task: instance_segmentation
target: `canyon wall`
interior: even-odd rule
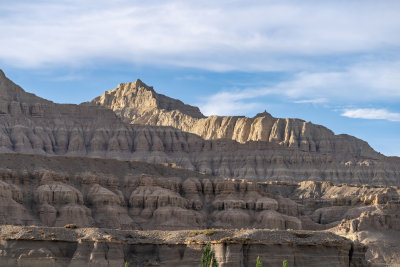
[[[259,253],[265,264],[278,265],[287,257],[291,266],[314,266],[332,263],[336,266],[365,266],[365,257],[371,265],[399,264],[400,260],[400,207],[399,196],[400,158],[387,157],[373,150],[366,142],[347,135],[335,135],[325,127],[295,119],[278,119],[265,112],[253,118],[203,116],[197,108],[159,94],[141,82],[123,84],[89,103],[78,105],[54,103],[28,93],[11,81],[0,70],[0,225],[0,266],[38,266],[48,263],[52,266],[120,266],[124,261],[145,266],[185,266],[197,263],[204,243],[211,242],[222,266],[232,266],[233,262],[243,266],[253,266]],[[63,229],[66,224],[79,229]],[[144,259],[136,255],[147,255]]]
[[[10,154],[8,160],[1,160],[8,168],[0,168],[0,195],[2,199],[1,214],[8,215],[1,217],[1,224],[59,226],[73,223],[81,227],[92,227],[146,230],[151,229],[169,230],[219,228],[305,229],[318,230],[330,228],[338,224],[341,220],[358,218],[364,212],[377,210],[382,205],[397,203],[400,192],[397,187],[376,186],[336,185],[330,182],[304,182],[296,183],[274,182],[255,182],[238,179],[224,179],[185,170],[137,162],[124,162],[99,159],[18,155]],[[23,161],[26,165],[18,166]]]
[[[171,231],[190,229],[192,236],[203,236],[203,242],[209,240],[207,233],[212,233],[218,229],[259,229],[270,229],[272,238],[277,232],[280,239],[284,230],[301,238],[315,235],[316,239],[320,232],[331,232],[353,240],[353,245],[361,243],[367,245],[366,258],[373,265],[398,263],[400,258],[399,250],[400,220],[400,189],[395,186],[382,186],[339,184],[328,182],[305,181],[298,183],[292,183],[279,181],[257,182],[240,179],[223,179],[183,169],[139,162],[57,156],[53,157],[33,155],[3,154],[1,160],[0,178],[1,218],[0,225],[17,225],[23,227],[34,225],[39,229],[50,227],[55,229],[71,224],[81,228],[95,227],[101,231],[108,229],[122,229],[127,231],[160,230],[163,236],[168,236]],[[215,246],[223,262],[232,256],[231,251],[262,251],[256,246],[249,248],[235,245],[229,249],[226,244],[221,247]],[[306,248],[297,249],[292,247],[278,258],[291,256],[294,262],[301,266],[302,261],[294,251],[301,251]],[[274,245],[262,246],[262,250],[272,251],[285,245],[277,241]],[[139,246],[136,251],[158,251],[157,245],[160,240],[148,248]],[[330,245],[316,245],[326,253],[332,249]],[[96,244],[86,244],[88,254],[93,253],[90,247],[96,248]],[[3,251],[13,251],[6,244]],[[17,241],[11,247],[18,247],[21,242]],[[341,253],[335,248],[332,253],[336,255]],[[99,251],[104,251],[104,245],[100,245]],[[348,245],[344,253],[349,256]],[[234,260],[242,260],[241,255]],[[358,257],[364,255],[361,250]],[[328,259],[317,259],[323,262]],[[336,262],[337,258],[329,260]],[[180,246],[179,251],[185,250]],[[305,233],[300,231],[314,231]]]
[[[366,262],[364,257],[365,247],[358,245],[354,245],[351,241],[329,233],[300,231],[289,232],[285,231],[252,230],[240,231],[218,230],[211,232],[175,231],[166,232],[158,231],[129,231],[105,229],[83,228],[77,230],[60,228],[7,226],[0,229],[0,248],[2,252],[0,262],[2,266],[36,267],[58,266],[63,267],[83,266],[100,266],[104,267],[123,266],[126,261],[132,266],[164,266],[168,267],[179,266],[196,266],[200,264],[202,249],[210,241],[220,267],[230,267],[255,266],[258,255],[265,266],[282,266],[282,261],[287,259],[289,266],[319,266],[323,264],[329,266],[357,267],[365,266]]]

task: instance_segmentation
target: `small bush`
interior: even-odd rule
[[[65,228],[72,229],[76,229],[77,228],[76,224],[67,224],[63,227]]]
[[[198,231],[191,231],[190,233],[189,231],[188,237],[194,237],[200,234]]]
[[[188,236],[191,237],[195,237],[195,236],[203,234],[207,236],[211,236],[211,235],[215,234],[215,230],[211,229],[205,229],[207,230],[203,230],[193,231],[189,232]]]
[[[263,267],[260,257],[258,255],[257,260],[256,267]]]
[[[218,267],[218,264],[215,258],[215,254],[213,250],[211,249],[211,245],[209,242],[205,247],[202,254],[201,261],[201,267]]]

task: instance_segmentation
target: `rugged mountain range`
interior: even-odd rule
[[[366,142],[348,135],[336,135],[330,130],[322,126],[313,124],[299,119],[289,119],[275,118],[265,111],[252,118],[240,116],[215,116],[205,117],[197,107],[186,105],[179,101],[156,93],[153,88],[146,85],[140,79],[133,83],[118,84],[118,87],[92,100],[91,103],[103,106],[112,110],[124,121],[133,124],[157,126],[169,126],[198,135],[207,140],[230,139],[242,143],[246,143],[250,141],[258,141],[276,144],[280,146],[292,148],[307,152],[331,153],[341,157],[348,155],[355,157],[366,157],[378,159],[383,156],[374,151]]]
[[[125,261],[142,266],[189,266],[198,265],[204,243],[212,242],[220,266],[254,266],[258,254],[266,265],[281,266],[284,258],[288,259],[290,266],[366,266],[367,262],[375,266],[386,266],[400,263],[400,190],[400,158],[387,157],[373,150],[366,142],[348,135],[336,135],[327,128],[297,119],[278,119],[265,112],[252,118],[205,116],[196,108],[157,93],[141,81],[123,84],[90,102],[78,105],[54,103],[26,92],[0,72],[0,225],[0,266],[121,266]]]
[[[0,151],[8,153],[13,152],[21,153],[111,158],[143,161],[153,163],[169,164],[182,168],[217,176],[258,180],[272,180],[301,181],[305,179],[318,180],[325,180],[342,183],[361,183],[399,185],[400,167],[399,158],[388,158],[373,150],[366,142],[347,135],[335,135],[327,128],[297,119],[277,119],[266,113],[262,113],[254,118],[213,116],[205,118],[197,108],[186,105],[181,102],[156,93],[152,88],[145,85],[139,80],[135,83],[121,84],[115,89],[90,102],[79,105],[57,104],[28,93],[5,77],[4,73],[0,71]]]

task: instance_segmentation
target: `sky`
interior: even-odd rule
[[[400,156],[400,1],[344,0],[319,0],[207,1],[153,1],[117,0],[113,1],[43,0],[1,0],[0,5],[0,67],[8,77],[28,91],[57,103],[79,103],[88,101],[123,82],[134,81],[139,78],[158,92],[199,107],[205,115],[245,115],[251,117],[266,110],[275,117],[298,118],[328,127],[337,134],[346,133],[367,141],[375,150],[390,156]]]

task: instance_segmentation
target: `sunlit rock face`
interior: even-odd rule
[[[240,116],[215,116],[205,117],[197,107],[186,105],[178,100],[156,93],[153,88],[146,85],[140,79],[133,83],[122,83],[116,88],[92,100],[91,103],[109,108],[115,112],[123,121],[133,124],[157,126],[169,126],[198,135],[207,140],[224,139],[230,139],[242,143],[253,141],[260,141],[276,144],[283,147],[288,147],[308,152],[330,153],[343,155],[348,154],[365,157],[380,158],[379,153],[375,152],[366,142],[347,135],[336,135],[327,128],[297,119],[285,119],[275,118],[266,112],[260,113],[252,118]]]
[[[56,104],[28,93],[13,83],[0,71],[0,218],[1,229],[0,266],[44,266],[44,259],[51,264],[70,266],[92,265],[109,266],[123,265],[125,258],[137,265],[149,264],[167,266],[186,266],[193,263],[208,236],[200,231],[207,228],[225,229],[230,236],[215,243],[216,255],[227,267],[238,261],[253,265],[259,251],[279,252],[300,266],[316,266],[326,262],[334,262],[336,266],[365,266],[364,253],[369,263],[380,265],[400,263],[399,206],[400,160],[394,157],[386,157],[374,151],[363,141],[347,135],[335,135],[326,128],[296,119],[278,119],[265,112],[252,118],[234,117],[203,116],[197,108],[158,94],[139,80],[134,83],[123,84],[88,103],[77,105]],[[179,245],[177,249],[151,239],[147,245],[129,243],[129,235],[144,230],[159,230],[161,241],[171,230],[190,230],[201,239],[176,239]],[[260,234],[272,231],[268,238],[277,238],[277,242],[248,245],[247,241],[252,239],[250,231]],[[69,229],[60,236],[56,233],[63,225],[83,226],[82,231]],[[310,243],[322,250],[312,250],[313,258],[308,256]],[[277,264],[281,259],[269,258],[265,263]],[[147,257],[144,263],[135,256],[139,252]],[[319,231],[328,231],[350,238],[353,242],[332,234]],[[184,250],[192,243],[198,246],[198,250]],[[155,258],[147,252],[155,249],[160,252]],[[179,255],[180,262],[172,261],[170,255]],[[368,245],[368,250],[362,246],[357,247],[356,241]],[[40,238],[28,234],[39,230]],[[121,231],[123,237],[107,232]],[[26,242],[32,237],[40,243]],[[26,226],[38,226],[24,232]],[[45,229],[54,229],[47,234]]]
[[[140,81],[133,83],[123,84],[88,103],[77,105],[56,104],[28,93],[1,74],[0,81],[0,152],[52,155],[61,155],[123,159],[165,164],[218,176],[262,181],[275,180],[298,182],[305,180],[326,180],[338,183],[359,183],[399,185],[400,166],[398,158],[388,158],[374,151],[364,141],[345,135],[335,135],[329,130],[323,127],[295,119],[275,119],[267,113],[258,114],[255,118],[233,117],[204,117],[197,108],[186,105],[179,101],[160,95]],[[176,119],[170,114],[181,114]]]

